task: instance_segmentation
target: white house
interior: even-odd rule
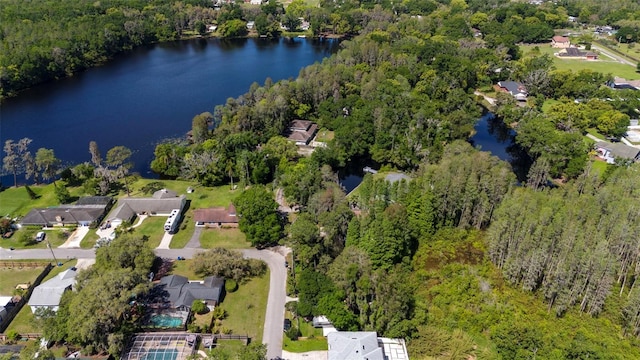
[[[327,335],[328,341],[328,360],[409,360],[409,356],[404,339],[394,339],[378,337],[376,332],[339,332],[332,332]]]
[[[33,314],[39,308],[48,308],[54,311],[54,312],[58,310],[61,298],[64,292],[72,289],[75,283],[75,278],[77,274],[75,270],[72,268],[62,272],[51,279],[41,284],[34,289],[28,303]]]

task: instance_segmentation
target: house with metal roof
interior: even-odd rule
[[[346,332],[338,331],[327,334],[328,344],[328,360],[409,360],[408,352],[405,343],[403,339],[394,339],[378,337],[376,332]]]
[[[77,273],[73,267],[64,271],[47,281],[34,288],[28,303],[33,314],[39,308],[47,308],[56,311],[58,310],[61,298],[64,292],[72,289],[75,283],[75,278]]]
[[[632,161],[634,162],[640,160],[640,149],[621,143],[611,143],[602,141],[595,144],[595,149],[599,157],[605,161],[610,164],[614,164],[620,160]]]
[[[497,83],[501,90],[510,93],[516,100],[521,101],[527,101],[528,92],[526,88],[522,83],[514,81],[501,81]]]

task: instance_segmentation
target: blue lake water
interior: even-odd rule
[[[33,139],[30,149],[33,154],[40,147],[53,149],[57,157],[67,164],[75,164],[90,160],[89,141],[96,141],[103,156],[114,146],[123,145],[133,150],[134,171],[148,177],[154,176],[149,167],[156,144],[166,138],[182,137],[191,127],[191,120],[197,113],[212,111],[216,105],[224,104],[229,97],[236,97],[246,92],[254,81],[263,84],[268,76],[274,81],[296,77],[303,67],[321,61],[338,50],[338,40],[320,40],[293,38],[274,39],[239,39],[233,40],[203,39],[157,44],[136,49],[120,56],[101,67],[95,68],[66,79],[43,84],[4,101],[0,106],[0,140],[2,144],[8,139],[17,140],[24,137]],[[3,179],[3,184],[11,184],[12,180]]]

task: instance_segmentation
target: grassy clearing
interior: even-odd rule
[[[191,267],[192,261],[190,260],[185,260],[183,261],[173,261],[173,267],[171,273],[177,275],[185,276],[190,280],[202,280],[202,277],[195,274]]]
[[[329,131],[329,130],[324,128],[319,130],[317,136],[316,135],[315,141],[324,142],[328,142],[334,139],[335,135],[333,131]]]
[[[595,137],[601,140],[606,140],[606,137],[598,132],[597,129],[593,128],[588,128],[587,131],[588,134],[590,134]]]
[[[152,216],[145,219],[140,226],[134,228],[134,233],[137,235],[145,235],[149,237],[147,244],[150,248],[154,249],[159,246],[160,243],[165,232],[164,229],[164,224],[168,218],[165,216]]]
[[[225,349],[227,351],[232,354],[238,354],[245,346],[243,342],[239,340],[218,340],[217,344],[214,346],[217,348]],[[203,349],[202,350],[206,351],[209,349]]]
[[[190,204],[190,209],[203,208],[218,206],[228,206],[239,194],[241,190],[230,190],[230,185],[225,185],[214,187],[205,187],[193,182],[188,181],[172,180],[142,179],[138,179],[131,186],[132,190],[131,197],[146,197],[151,195],[140,190],[146,185],[153,182],[159,182],[163,184],[165,188],[172,190],[180,194],[185,194]],[[191,193],[185,191],[190,187],[195,190]],[[125,196],[125,193],[120,194]]]
[[[82,240],[79,246],[83,249],[89,249],[93,248],[97,241],[100,237],[95,231],[96,230],[91,230]]]
[[[317,337],[305,339],[300,339],[296,341],[291,340],[285,336],[283,340],[283,349],[287,351],[297,353],[301,353],[311,351],[315,351],[328,350],[328,346],[327,339],[323,337]]]
[[[43,270],[47,263],[43,262],[43,266],[38,268],[31,268],[23,267],[25,268],[0,269],[0,296],[9,296],[14,295],[16,285],[21,284],[32,283]]]
[[[192,213],[191,211],[188,211],[185,216],[184,216],[178,232],[174,235],[170,244],[170,248],[175,249],[179,249],[184,248],[191,238],[195,230]]]
[[[602,176],[607,170],[611,165],[600,159],[594,159],[591,162],[592,167],[592,171],[593,171],[600,176]]]
[[[293,325],[299,327],[302,336],[297,340],[293,341],[286,336],[284,336],[283,343],[283,349],[292,352],[301,353],[311,351],[328,350],[327,338],[323,337],[322,329],[317,329],[313,327],[311,323],[299,318],[296,319],[292,321]],[[289,318],[292,317],[287,314]]]
[[[10,331],[13,330],[19,333],[36,333],[42,330],[40,322],[34,317],[28,304],[25,304],[18,314],[10,324],[6,331]],[[19,283],[33,282],[42,271],[45,268],[39,268],[26,272],[21,272],[25,270],[11,272],[9,275],[3,272],[7,270],[0,270],[0,284],[4,281],[6,274],[14,282],[13,289]],[[44,282],[52,278],[61,272],[76,264],[76,260],[63,262],[63,266],[57,266],[52,269],[42,282]],[[30,272],[32,277],[28,280],[26,279]],[[2,286],[6,286],[4,283]]]
[[[13,233],[15,234],[9,239],[4,239],[0,240],[0,246],[7,248],[12,247],[16,249],[45,249],[48,247],[47,243],[50,243],[53,248],[55,248],[63,244],[67,238],[63,234],[66,230],[70,233],[74,231],[71,229],[57,228],[54,230],[42,230],[36,227],[25,227]],[[33,241],[38,231],[44,231],[46,234],[46,241],[37,242]]]
[[[33,207],[47,207],[59,205],[59,203],[55,195],[53,183],[48,185],[30,185],[30,187],[39,197],[34,200],[30,199],[25,187],[23,186],[17,188],[11,187],[0,192],[0,215],[7,215],[10,217],[25,216]]]
[[[604,56],[601,56],[601,60],[594,61],[561,59],[553,55],[553,54],[561,49],[552,48],[548,45],[542,44],[529,44],[519,46],[525,56],[530,53],[537,47],[541,54],[548,54],[552,56],[554,64],[557,70],[568,70],[577,71],[587,69],[603,73],[604,74],[610,74],[628,79],[640,79],[640,74],[636,73],[635,67],[617,62],[616,62]]]
[[[246,235],[236,228],[230,228],[224,229],[205,229],[200,237],[201,247],[209,249],[211,248],[220,247],[230,249],[239,249],[250,248],[251,244],[246,239]]]
[[[228,317],[223,322],[223,327],[231,330],[233,334],[246,335],[251,338],[252,342],[262,342],[263,331],[269,287],[269,272],[264,275],[250,280],[246,283],[240,285],[238,290],[232,293],[228,293],[220,306],[227,311]]]

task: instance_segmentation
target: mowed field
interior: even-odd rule
[[[524,56],[532,52],[537,47],[542,54],[549,54],[553,59],[556,70],[567,70],[578,71],[587,69],[624,78],[630,80],[640,79],[640,73],[637,73],[635,67],[625,64],[620,63],[604,55],[600,54],[598,60],[593,60],[561,59],[553,54],[558,52],[562,49],[553,48],[548,44],[528,44],[519,46]]]

